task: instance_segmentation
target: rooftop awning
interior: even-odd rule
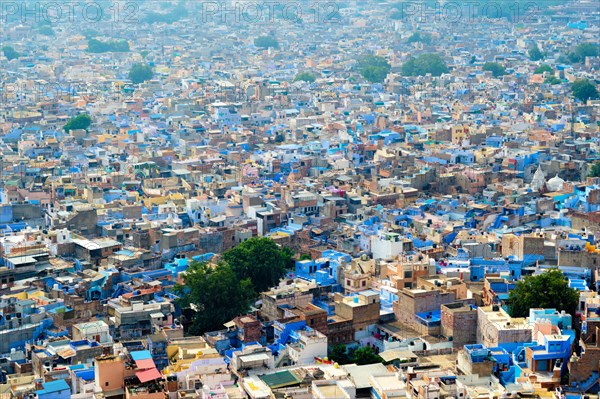
[[[141,360],[137,360],[135,361],[136,365],[139,370],[145,370],[149,369],[156,368],[155,364],[153,360],[154,359],[143,359]]]
[[[142,384],[143,383],[162,378],[162,374],[155,368],[139,372],[136,373],[136,375]]]
[[[140,351],[134,351],[130,353],[131,356],[134,361],[136,361],[146,359],[152,359],[152,356],[148,350],[144,350]]]

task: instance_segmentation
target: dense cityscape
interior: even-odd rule
[[[0,8],[0,399],[364,399],[597,399],[600,386],[600,6],[599,0],[359,1],[142,0],[2,1]]]

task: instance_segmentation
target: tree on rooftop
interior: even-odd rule
[[[493,76],[496,77],[502,76],[506,74],[506,71],[504,67],[500,64],[496,62],[488,62],[483,65],[482,70],[484,71],[488,71],[492,72]]]
[[[136,63],[131,68],[128,75],[129,79],[135,84],[138,84],[146,81],[152,79],[153,73],[152,68],[148,64],[144,64]]]
[[[571,89],[572,87],[573,96],[583,102],[587,102],[588,99],[598,99],[599,95],[598,91],[595,85],[585,78],[580,80],[576,80],[572,85]]]
[[[14,59],[16,59],[20,57],[20,54],[11,46],[3,46],[2,49],[4,56],[10,61]]]
[[[415,58],[412,58],[402,65],[402,71],[403,75],[408,76],[422,76],[429,73],[433,76],[439,76],[449,71],[445,62],[439,54],[435,53],[428,54],[422,54]]]
[[[87,130],[91,124],[92,120],[90,116],[84,113],[85,114],[80,114],[70,119],[62,128],[66,131],[81,129]]]
[[[600,161],[595,163],[594,163],[591,168],[589,175],[589,177],[600,177]]]
[[[130,52],[129,43],[125,40],[119,40],[101,41],[93,38],[88,40],[88,44],[87,51],[93,53],[118,52]]]
[[[279,44],[277,40],[274,37],[270,36],[259,36],[261,37],[257,37],[254,41],[254,45],[257,47],[266,49],[271,48],[277,49],[279,48]]]
[[[541,51],[537,45],[536,45],[530,49],[528,53],[530,60],[534,61],[538,61],[544,59],[546,55],[542,52]]]
[[[383,359],[378,355],[374,351],[371,347],[367,346],[366,347],[362,347],[355,350],[352,355],[352,362],[358,365],[363,365],[377,363],[382,363]]]
[[[329,359],[341,365],[348,364],[352,362],[352,360],[349,355],[347,349],[346,345],[340,343],[333,345],[330,351]]]
[[[528,317],[530,308],[546,308],[555,309],[559,311],[565,311],[573,316],[576,311],[579,299],[579,292],[575,289],[569,287],[568,280],[560,270],[553,269],[536,276],[527,276],[522,280],[518,281],[514,289],[509,292],[509,303],[510,313],[512,317]]]
[[[272,239],[264,237],[254,237],[245,241],[233,248],[223,253],[222,259],[229,264],[239,280],[250,279],[257,293],[265,291],[278,284],[281,279],[286,275],[288,267],[290,263],[290,252],[280,248]]]
[[[407,40],[407,42],[410,43],[421,42],[427,44],[431,43],[432,39],[432,38],[431,34],[427,33],[419,32],[414,32]]]
[[[534,70],[534,74],[542,74],[546,72],[547,73],[553,73],[553,69],[548,65],[546,64],[544,64],[538,67]]]
[[[571,62],[576,63],[584,62],[586,57],[596,57],[600,55],[600,46],[596,43],[585,42],[578,45],[572,52],[567,55],[567,57]]]
[[[182,308],[190,310],[191,324],[188,330],[190,334],[197,335],[210,331],[221,329],[223,324],[242,314],[248,312],[255,294],[252,288],[252,282],[248,279],[239,280],[230,265],[224,262],[220,262],[215,265],[206,263],[192,262],[186,271],[184,277],[185,285],[175,285],[175,293],[180,296],[178,303]]]
[[[295,76],[294,81],[302,81],[311,83],[315,81],[316,79],[316,75],[312,73],[308,72],[300,72]]]
[[[544,81],[544,83],[552,85],[560,84],[561,82],[561,80],[556,77],[557,76],[551,75],[547,77],[546,77]]]
[[[374,83],[378,83],[383,82],[385,78],[388,74],[391,69],[391,66],[385,58],[379,56],[371,55],[365,55],[358,58],[356,67],[358,71],[364,78],[370,82]]]

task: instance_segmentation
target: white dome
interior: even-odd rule
[[[548,190],[552,192],[561,191],[565,182],[564,180],[557,175],[556,176],[548,180],[547,185]]]
[[[545,183],[546,183],[544,174],[539,165],[533,177],[530,186],[533,190],[538,191],[539,191],[544,187]]]

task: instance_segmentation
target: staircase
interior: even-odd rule
[[[592,374],[587,380],[583,381],[578,384],[582,392],[587,392],[597,384],[599,383],[598,376],[599,378],[598,372],[592,372]]]

